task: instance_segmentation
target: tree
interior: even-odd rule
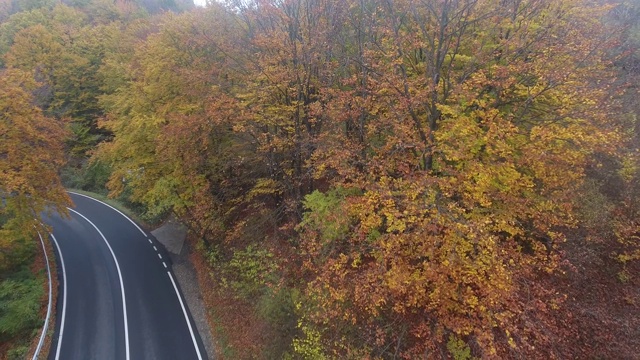
[[[20,31],[24,29],[35,25],[48,23],[49,19],[42,9],[34,9],[36,10],[20,12],[12,15],[7,19],[0,22],[0,63],[4,68],[5,61],[4,56],[9,50],[14,40],[15,35]]]
[[[41,228],[39,220],[40,214],[46,211],[58,211],[64,214],[70,201],[58,178],[57,171],[63,163],[63,151],[64,125],[61,121],[45,117],[40,109],[34,106],[32,93],[38,86],[28,73],[13,69],[7,69],[0,73],[0,160],[0,196],[2,200],[0,208],[0,257],[2,266],[10,265],[15,259],[7,258],[10,253],[21,246],[24,241],[32,241],[36,230]]]
[[[295,344],[299,351],[339,358],[420,358],[449,353],[453,356],[507,357],[515,351],[527,357],[561,357],[543,332],[562,296],[545,290],[539,278],[556,272],[563,256],[558,249],[569,229],[576,226],[576,203],[587,169],[596,166],[600,155],[614,156],[622,137],[610,45],[617,34],[606,32],[599,20],[608,8],[586,0],[446,0],[438,1],[286,0],[282,1],[228,1],[225,8],[215,3],[205,11],[104,26],[109,34],[73,37],[69,62],[74,76],[96,68],[102,94],[96,98],[105,116],[100,125],[115,136],[99,146],[94,158],[114,168],[109,184],[112,193],[142,204],[151,218],[173,211],[208,243],[224,244],[222,258],[239,249],[277,249],[293,284],[304,275],[303,295],[298,299],[301,337]],[[15,52],[39,43],[26,35],[39,31],[32,27],[16,35]],[[634,237],[636,226],[622,229]]]
[[[38,104],[48,116],[71,118],[72,138],[69,142],[72,149],[71,154],[75,157],[83,157],[105,134],[97,130],[97,120],[101,115],[97,100],[100,83],[96,76],[104,53],[97,31],[90,29],[86,26],[86,16],[78,10],[59,4],[52,11],[52,18],[45,24],[39,24],[24,29],[15,34],[11,48],[5,57],[6,65],[28,71],[33,71],[42,84],[37,97]]]
[[[101,72],[114,91],[103,96],[100,102],[108,114],[102,125],[116,136],[113,141],[101,144],[96,158],[112,165],[113,171],[109,186],[113,194],[128,193],[129,199],[145,205],[149,216],[157,216],[173,211],[191,226],[199,234],[207,233],[217,222],[214,216],[224,214],[219,209],[221,201],[229,199],[230,194],[224,195],[226,189],[240,186],[226,181],[225,172],[231,171],[228,135],[230,126],[226,116],[236,110],[225,94],[225,89],[230,83],[221,50],[209,46],[208,42],[219,39],[218,34],[232,31],[232,24],[225,19],[225,13],[212,7],[207,13],[175,15],[169,13],[162,18],[157,33],[147,33],[147,39],[134,39],[129,45],[137,48],[129,66],[122,66],[120,61],[113,61],[127,53],[109,55]]]
[[[607,18],[610,31],[620,32],[620,45],[614,50],[617,57],[615,65],[619,75],[619,97],[622,103],[621,118],[625,131],[625,145],[620,159],[614,159],[614,165],[594,170],[590,175],[600,181],[601,187],[600,192],[606,194],[614,203],[614,208],[608,216],[606,226],[613,225],[613,237],[617,239],[617,244],[611,244],[612,252],[622,264],[624,270],[618,275],[625,279],[629,277],[628,268],[630,263],[640,261],[640,223],[637,219],[640,212],[638,197],[640,193],[640,107],[637,102],[638,92],[638,82],[640,78],[640,28],[638,24],[640,19],[640,1],[630,1],[619,4],[612,10]]]
[[[332,87],[332,53],[338,47],[332,39],[341,29],[345,14],[342,2],[302,0],[281,2],[231,2],[236,8],[241,9],[242,35],[238,38],[235,46],[245,48],[238,56],[240,62],[233,65],[242,67],[241,81],[245,86],[232,94],[244,110],[244,116],[236,118],[239,123],[235,130],[239,135],[251,139],[255,154],[265,165],[256,183],[261,185],[263,194],[271,197],[280,207],[277,222],[298,221],[301,217],[300,201],[305,194],[313,190],[313,180],[308,165],[323,126],[322,92]]]
[[[605,105],[612,76],[606,69],[606,38],[598,22],[603,8],[577,1],[380,1],[373,12],[365,7],[360,11],[374,15],[373,50],[365,53],[367,92],[360,98],[366,116],[363,165],[353,164],[341,145],[317,150],[313,156],[318,177],[332,177],[333,191],[307,198],[301,240],[312,282],[308,289],[312,322],[325,338],[323,344],[335,357],[360,356],[364,353],[374,357],[425,357],[444,348],[449,339],[463,339],[484,357],[504,356],[512,346],[521,351],[544,348],[523,329],[518,317],[531,305],[518,297],[528,291],[538,273],[553,272],[558,263],[557,245],[565,240],[561,229],[574,226],[574,201],[591,154],[597,151],[612,153],[611,145],[619,139],[612,117],[613,108]],[[338,110],[355,100],[329,99]],[[344,136],[333,133],[324,136],[338,144]],[[332,342],[334,333],[349,334]],[[354,0],[350,7],[363,6]]]

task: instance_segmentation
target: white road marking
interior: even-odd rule
[[[152,244],[152,243],[151,239],[147,239],[150,244]]]
[[[47,312],[41,335],[36,349],[33,356],[33,360],[37,360],[41,350],[44,343],[45,336],[47,333],[52,307],[52,283],[50,265],[46,247],[43,239],[39,231],[38,234],[42,247],[45,258],[47,270],[48,280],[48,301]]]
[[[56,353],[55,360],[59,360],[64,330],[65,320],[66,314],[67,292],[67,281],[64,260],[61,250],[57,241],[53,234],[50,235],[54,242],[58,251],[60,258],[61,265],[63,277],[63,294],[62,317],[60,327]]]
[[[155,246],[153,246],[154,250],[157,251],[158,251],[157,247]]]
[[[167,267],[167,266],[165,262],[162,262],[162,264],[163,264],[166,269]]]
[[[130,222],[146,237],[147,237],[146,233],[131,219],[126,215],[114,207],[104,202],[89,196],[82,194],[70,191],[66,191],[69,193],[84,197],[95,201],[101,203],[106,206],[114,210],[120,214],[124,217]]]
[[[79,215],[95,228],[102,238],[108,247],[111,253],[115,263],[119,278],[121,289],[123,308],[124,321],[125,343],[126,359],[129,360],[130,358],[129,342],[128,327],[125,292],[122,276],[118,262],[114,252],[109,243],[103,234],[96,225],[83,215],[74,209],[68,208],[71,211]]]
[[[189,320],[187,312],[182,299],[179,293],[175,282],[170,272],[168,272],[171,281],[183,311],[192,339],[195,348],[198,356],[198,360],[202,360],[202,356],[195,337],[192,326]],[[69,193],[74,194],[88,198],[103,204],[119,213],[135,226],[145,237],[147,237],[146,233],[131,219],[126,215],[117,209],[110,205],[102,201],[96,199],[89,196],[69,191]],[[127,360],[129,360],[128,341],[128,331],[125,326],[125,332],[127,335]],[[158,256],[162,259],[161,255],[159,253]],[[152,243],[151,239],[148,239],[150,243]],[[123,289],[123,299],[124,297],[124,287]],[[163,261],[163,265],[167,266]],[[125,320],[126,322],[126,315]]]
[[[202,356],[194,334],[190,320],[189,320],[187,312],[175,282],[171,273],[167,272],[173,285],[175,291],[178,298],[183,311],[184,316],[188,326],[192,339],[195,348],[198,356],[198,360],[202,360]]]

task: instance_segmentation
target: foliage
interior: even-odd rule
[[[293,349],[297,355],[304,359],[315,360],[322,360],[328,358],[324,355],[321,343],[321,333],[315,329],[305,326],[302,322],[299,325],[304,336],[303,338],[297,338],[293,340]]]
[[[11,349],[7,352],[7,358],[10,360],[19,360],[23,359],[28,355],[29,347],[26,345],[20,345],[22,346],[18,346]]]
[[[12,40],[12,45],[5,57],[6,65],[28,71],[33,71],[35,75],[42,83],[37,95],[38,103],[48,116],[71,118],[71,135],[68,143],[70,156],[83,157],[99,141],[104,138],[105,133],[97,129],[96,121],[102,114],[97,105],[97,98],[99,91],[99,80],[97,76],[97,70],[101,63],[104,49],[109,42],[101,27],[88,27],[88,18],[82,11],[59,4],[52,11],[52,19],[26,28],[16,33]]]
[[[548,328],[561,333],[553,315],[562,310],[563,286],[549,288],[550,279],[561,280],[583,237],[620,261],[627,283],[638,258],[638,211],[640,130],[637,105],[638,53],[637,1],[611,6],[588,0],[338,1],[320,0],[228,1],[185,13],[143,17],[131,7],[94,1],[52,6],[51,16],[38,7],[9,16],[1,23],[0,48],[5,64],[31,73],[42,83],[33,86],[35,103],[54,119],[70,118],[69,165],[64,171],[65,182],[98,192],[105,183],[112,195],[132,205],[149,220],[175,213],[202,242],[196,251],[204,253],[221,286],[243,301],[254,300],[255,313],[292,342],[289,355],[312,358],[429,358],[448,353],[453,358],[562,357]],[[177,8],[181,4],[168,2],[148,9]],[[270,354],[283,354],[287,346],[274,346]]]
[[[14,69],[8,69],[0,73],[0,133],[3,140],[0,144],[0,195],[2,199],[0,214],[4,219],[0,233],[0,247],[1,265],[9,261],[7,256],[18,243],[20,239],[30,239],[35,237],[35,231],[40,225],[38,219],[40,213],[56,209],[65,214],[64,206],[70,203],[58,177],[57,170],[63,163],[62,139],[64,135],[63,122],[45,117],[40,110],[33,105],[32,91],[36,88],[36,84],[28,74]]]
[[[579,220],[584,227],[589,229],[594,233],[604,235],[610,230],[606,228],[611,226],[612,222],[613,202],[605,195],[600,190],[601,184],[592,179],[588,179],[584,184],[581,193],[584,195],[580,198],[578,212]]]
[[[266,250],[258,248],[253,245],[249,245],[246,249],[235,251],[232,257],[225,267],[227,273],[231,275],[228,283],[231,288],[244,299],[249,299],[259,297],[265,290],[269,286],[273,286],[274,274],[277,268],[273,261],[273,254]]]
[[[0,341],[5,341],[19,335],[24,335],[25,332],[29,332],[40,325],[42,321],[40,314],[41,300],[44,294],[43,293],[42,279],[36,279],[27,267],[24,267],[8,275],[5,273],[0,284]]]
[[[314,328],[324,350],[337,357],[366,352],[382,357],[412,357],[446,347],[448,333],[471,340],[483,356],[496,356],[514,346],[535,347],[516,327],[517,313],[527,309],[518,297],[518,283],[555,270],[559,262],[558,246],[566,239],[562,230],[576,226],[576,202],[587,167],[595,153],[612,154],[621,136],[611,119],[614,112],[604,30],[596,20],[606,9],[571,1],[462,1],[418,6],[408,1],[370,3],[366,2],[286,1],[282,2],[231,2],[234,12],[213,5],[206,13],[169,17],[138,47],[130,68],[122,72],[125,86],[101,100],[110,117],[103,124],[116,135],[114,141],[102,145],[98,156],[115,168],[109,185],[115,194],[131,188],[132,199],[144,203],[152,214],[172,210],[191,223],[201,237],[226,231],[230,248],[249,238],[250,219],[262,217],[276,230],[298,229],[299,237],[289,243],[300,257],[309,285],[303,293],[314,302],[302,328]],[[237,278],[255,279],[256,262],[236,251]],[[314,184],[324,184],[325,192],[315,191]],[[337,318],[331,326],[323,325],[326,318]],[[241,295],[249,290],[234,286]],[[345,334],[335,341],[334,332]]]
[[[139,46],[134,34],[122,44],[135,54],[131,61],[137,65],[122,69],[114,59],[106,59],[103,74],[108,83],[121,84],[114,92],[101,96],[101,105],[110,113],[101,124],[116,136],[115,141],[101,144],[96,156],[113,169],[109,186],[114,196],[128,189],[131,193],[131,200],[145,204],[150,216],[173,211],[189,223],[190,227],[202,234],[210,232],[216,215],[224,215],[220,203],[228,198],[227,191],[230,185],[225,176],[236,173],[233,163],[241,154],[232,152],[227,132],[228,126],[223,114],[213,113],[206,107],[206,99],[220,100],[223,109],[225,99],[224,92],[212,88],[213,82],[224,77],[219,62],[222,56],[219,52],[210,50],[207,40],[227,31],[230,24],[209,21],[203,13],[170,17],[160,24],[161,32],[150,35],[143,46]],[[121,78],[113,80],[113,74]]]
[[[42,301],[46,298],[44,287],[45,277],[42,273],[34,271],[34,255],[38,249],[32,238],[21,240],[19,246],[15,246],[9,250],[5,250],[9,261],[3,261],[0,265],[0,341],[3,345],[0,354],[3,358],[12,359],[23,359],[29,349],[29,345],[37,330],[41,328],[43,320],[41,316]]]
[[[8,52],[14,41],[16,34],[22,30],[40,24],[47,24],[50,20],[43,9],[15,13],[5,21],[0,24],[0,56],[0,64],[5,65],[4,55]]]
[[[106,184],[109,178],[111,172],[109,167],[105,164],[98,161],[85,163],[78,168],[70,166],[65,166],[61,171],[61,179],[65,187],[79,189],[89,191],[106,195],[108,191],[106,188]]]
[[[627,135],[625,147],[617,169],[617,175],[622,181],[613,185],[619,191],[620,195],[613,211],[615,218],[612,222],[614,235],[617,240],[617,245],[614,255],[623,265],[623,271],[618,275],[625,275],[628,266],[640,260],[640,224],[637,220],[640,209],[638,198],[640,191],[640,122],[639,118],[640,108],[637,101],[637,82],[640,78],[640,29],[637,24],[640,17],[640,4],[636,0],[619,4],[610,15],[610,19],[613,23],[623,27],[622,44],[618,50],[622,53],[617,65],[620,76],[625,81],[621,86],[624,91],[621,96],[624,106],[624,127]]]
[[[366,134],[344,133],[338,123],[323,139],[335,145],[314,153],[318,177],[337,171],[336,185],[363,190],[363,195],[346,197],[341,220],[352,214],[356,217],[347,236],[336,240],[321,231],[333,228],[331,220],[320,230],[312,225],[301,228],[302,249],[307,252],[308,269],[315,274],[307,293],[319,299],[316,323],[323,324],[326,316],[342,320],[326,329],[326,345],[339,357],[369,343],[384,358],[397,352],[409,358],[434,351],[445,342],[443,332],[472,338],[485,356],[498,356],[497,338],[511,337],[519,331],[513,321],[518,312],[516,283],[538,272],[553,272],[558,262],[554,248],[565,240],[560,229],[574,226],[574,202],[591,153],[608,150],[618,134],[604,131],[609,110],[596,107],[610,95],[590,85],[594,74],[610,75],[597,63],[605,57],[600,43],[585,40],[583,31],[597,31],[589,12],[568,2],[514,2],[510,8],[496,2],[447,2],[422,9],[412,9],[409,2],[394,2],[369,13],[382,28],[366,27],[380,51],[362,53],[369,74],[354,72],[364,90],[376,101],[362,99]],[[365,335],[331,342],[331,333],[357,323]],[[345,112],[344,103],[337,97],[327,98],[327,108]],[[305,218],[322,217],[326,211],[316,206]],[[355,157],[365,165],[353,166],[346,160]],[[360,155],[342,151],[363,146]],[[550,21],[549,12],[563,14]],[[407,15],[401,19],[393,16],[396,11]],[[325,251],[327,239],[332,246],[329,254]],[[552,34],[563,33],[561,41]]]
[[[312,193],[307,195],[303,203],[306,210],[307,210],[300,225],[300,228],[306,227],[316,229],[320,231],[323,242],[330,244],[345,238],[347,236],[350,226],[350,221],[353,217],[345,213],[346,207],[344,202],[349,193],[355,196],[354,191],[348,191],[343,188],[337,188],[331,190],[324,194],[316,190]]]
[[[271,358],[281,358],[290,351],[293,340],[298,333],[296,328],[297,324],[297,320],[295,308],[295,303],[301,295],[297,289],[284,286],[275,286],[268,289],[257,301],[257,311],[260,317],[266,321],[270,326],[281,338],[277,341],[270,341],[268,346],[264,350],[265,356]]]
[[[447,344],[447,348],[449,352],[454,360],[470,360],[474,358],[471,355],[471,350],[467,344],[463,341],[452,335],[450,335]]]

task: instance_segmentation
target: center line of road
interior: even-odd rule
[[[55,358],[55,360],[58,360],[60,356],[60,352],[61,348],[64,329],[66,313],[67,293],[67,282],[65,266],[63,256],[61,250],[57,241],[53,234],[50,235],[54,242],[56,246],[60,258],[61,266],[63,277],[63,298],[62,313],[61,318],[62,316],[59,333]]]
[[[199,359],[202,360],[202,356],[190,321],[188,315],[185,305],[184,305],[182,297],[179,292],[176,284],[170,272],[168,274],[172,283],[177,297],[179,301],[182,308],[186,323],[187,323],[192,339],[193,343]],[[147,235],[133,220],[123,213],[112,206],[104,202],[86,195],[68,191],[68,193],[73,194],[87,198],[100,203],[114,210],[124,217],[136,227],[147,239],[151,243],[153,242],[149,239]],[[128,344],[128,335],[127,337],[127,360],[129,359]],[[163,261],[163,266],[167,267],[165,263]],[[123,289],[123,299],[124,297],[124,287]],[[162,259],[161,255],[159,254],[160,259]],[[124,329],[128,334],[128,330]],[[125,320],[126,322],[126,315]]]
[[[111,253],[115,263],[119,278],[121,289],[123,308],[124,323],[125,341],[126,360],[130,360],[130,357],[128,327],[127,315],[125,293],[123,281],[121,271],[116,257],[114,252],[109,243],[103,234],[95,224],[82,214],[75,210],[70,208],[67,208],[71,211],[75,213],[80,216],[93,226],[100,235],[108,247]],[[59,346],[58,352],[60,348]],[[66,280],[65,283],[66,286]],[[65,293],[66,296],[66,290]]]

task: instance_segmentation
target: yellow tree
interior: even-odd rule
[[[39,24],[31,26],[17,32],[13,38],[11,47],[4,58],[7,65],[27,71],[33,71],[42,84],[37,100],[47,115],[71,118],[72,137],[69,142],[72,149],[71,153],[78,158],[87,157],[87,152],[105,135],[97,130],[97,119],[102,115],[97,102],[100,83],[97,72],[105,52],[105,47],[109,42],[107,30],[99,25],[94,28],[89,27],[87,17],[82,11],[60,4],[51,11],[51,17]]]
[[[35,106],[32,93],[38,86],[28,73],[8,68],[0,73],[0,146],[0,261],[4,266],[12,261],[6,257],[24,241],[32,241],[36,229],[40,228],[39,219],[42,212],[55,210],[66,213],[65,207],[70,201],[58,177],[57,171],[63,163],[63,150],[64,124],[60,121],[45,117],[40,109]]]
[[[100,98],[107,115],[102,125],[116,136],[112,141],[101,144],[95,158],[111,164],[113,171],[109,185],[113,195],[126,193],[132,201],[146,205],[149,216],[157,216],[173,211],[201,235],[211,230],[219,220],[216,216],[220,214],[219,205],[223,199],[232,198],[224,189],[240,185],[227,180],[226,174],[233,166],[226,166],[230,155],[228,135],[231,126],[226,120],[229,114],[237,110],[225,94],[230,76],[223,51],[213,43],[223,38],[219,34],[233,33],[233,25],[228,20],[224,11],[212,7],[200,13],[166,14],[159,22],[157,32],[153,33],[151,26],[132,24],[130,32],[146,34],[142,39],[125,35],[127,47],[122,48],[125,53],[109,54],[101,71],[111,91]],[[129,51],[133,51],[133,56],[126,58]],[[242,153],[235,153],[238,159]]]

